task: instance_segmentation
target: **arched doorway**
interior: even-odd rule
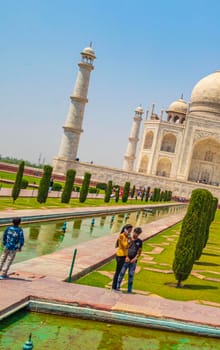
[[[190,181],[198,182],[208,184],[214,185],[218,185],[220,181],[220,143],[212,138],[207,138],[202,140],[201,140],[195,144],[193,150],[188,179]]]
[[[161,158],[158,162],[157,167],[156,175],[161,176],[169,177],[170,176],[171,168],[171,161],[169,159],[165,158]]]

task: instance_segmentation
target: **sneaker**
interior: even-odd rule
[[[0,278],[0,280],[6,279],[8,277],[4,275],[1,275]]]

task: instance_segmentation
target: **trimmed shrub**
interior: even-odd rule
[[[87,197],[90,181],[91,175],[90,173],[86,173],[85,172],[84,177],[81,189],[80,188],[80,193],[79,200],[81,203],[85,202],[85,201]]]
[[[19,166],[16,176],[15,182],[13,187],[12,190],[12,194],[13,202],[18,198],[22,184],[22,180],[24,169],[25,162],[23,161],[22,161]]]
[[[130,182],[126,182],[124,188],[122,198],[122,202],[127,202],[130,190]]]
[[[111,197],[112,191],[112,181],[110,181],[112,180],[108,181],[107,187],[105,193],[104,202],[107,203],[109,202]]]
[[[49,185],[50,187],[50,181],[53,169],[50,165],[45,165],[43,169],[43,174],[39,184],[37,200],[40,203],[45,203],[47,199],[48,195]]]
[[[52,190],[55,191],[61,191],[62,189],[62,185],[60,183],[54,182],[53,185]]]
[[[64,203],[69,203],[71,196],[71,194],[73,190],[74,181],[75,179],[76,171],[72,169],[68,169],[66,173],[66,179],[63,191],[61,197],[61,202]]]
[[[89,192],[90,193],[97,194],[98,193],[98,189],[94,187],[89,187],[88,193]]]
[[[28,184],[28,180],[27,180],[23,178],[22,177],[21,185],[21,189],[26,189],[27,188],[29,183]]]
[[[105,191],[107,187],[107,184],[105,183],[98,183],[96,186],[97,189],[100,189]]]

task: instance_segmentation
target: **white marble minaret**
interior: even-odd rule
[[[90,77],[91,71],[94,69],[93,62],[95,58],[95,53],[92,47],[86,47],[81,53],[81,62],[78,64],[79,68],[78,74],[74,89],[72,94],[70,97],[71,102],[65,123],[63,127],[64,131],[62,138],[58,156],[54,158],[53,164],[54,172],[62,173],[66,173],[66,170],[74,167],[73,162],[76,161],[81,131],[83,133],[82,127],[85,105],[88,101],[87,96]]]
[[[142,116],[144,112],[142,108],[140,106],[136,108],[135,113],[133,120],[134,120],[132,126],[128,144],[126,152],[124,159],[123,170],[129,171],[133,171],[134,163],[136,156],[135,157],[136,153],[137,144],[139,140],[138,136],[139,136],[140,125],[142,120]]]

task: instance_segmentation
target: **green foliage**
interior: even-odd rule
[[[55,191],[61,191],[62,189],[62,185],[60,183],[54,182],[53,185],[52,190]]]
[[[130,182],[126,182],[124,186],[122,198],[122,202],[125,202],[123,203],[127,202],[130,190]]]
[[[145,195],[145,201],[147,202],[149,198],[150,188],[148,185]]]
[[[66,180],[63,191],[61,197],[61,202],[64,203],[69,203],[71,196],[71,194],[73,190],[74,181],[75,179],[76,171],[72,169],[68,169],[66,175]]]
[[[173,200],[172,199],[172,191],[168,191],[167,198],[166,200],[169,201]]]
[[[165,192],[163,191],[161,191],[160,196],[160,201],[163,201],[165,197]]]
[[[201,254],[203,247],[204,242],[204,238],[206,233],[208,222],[208,216],[207,212],[209,204],[212,199],[212,195],[209,191],[201,189],[195,189],[192,193],[188,209],[182,223],[182,226],[178,242],[176,246],[175,256],[173,264],[173,270],[179,286],[182,281],[186,280],[191,272],[194,262]]]
[[[90,173],[86,173],[85,172],[84,177],[81,189],[80,188],[80,193],[79,200],[81,203],[85,202],[87,197],[90,181],[91,175]]]
[[[153,202],[158,201],[160,200],[160,188],[154,188],[154,190],[152,196],[152,201],[155,201]]]
[[[107,188],[106,187],[105,193],[104,202],[107,203],[109,202],[111,197],[112,191],[112,181],[110,181],[112,180],[108,181]]]
[[[134,198],[135,193],[136,189],[135,185],[133,185],[130,196],[132,198]]]
[[[21,189],[26,189],[28,186],[28,180],[27,180],[23,178],[22,177],[21,185]]]
[[[22,180],[24,169],[24,165],[25,165],[24,161],[22,161],[19,166],[16,176],[15,182],[12,190],[12,194],[13,202],[18,198],[22,184]]]
[[[121,186],[118,185],[114,186],[115,190],[115,202],[118,203],[120,194],[120,187]]]
[[[89,187],[88,193],[89,192],[90,193],[97,194],[98,189],[94,187]]]
[[[104,190],[105,191],[107,187],[107,184],[105,183],[97,183],[96,188],[99,189]]]
[[[21,162],[25,162],[26,166],[28,166],[36,168],[40,168],[43,166],[39,165],[35,165],[37,164],[31,162],[27,160],[24,161],[23,159],[19,159],[11,157],[5,156],[7,157],[4,157],[0,156],[0,161],[4,163],[13,164],[20,164]]]
[[[145,196],[145,189],[143,189],[141,195],[141,200],[142,202]]]
[[[206,245],[208,241],[209,237],[209,229],[211,224],[215,217],[215,215],[218,205],[218,198],[214,197],[213,196],[210,202],[210,206],[207,209],[208,220],[207,225],[206,231],[205,233],[205,237],[204,237],[202,249],[203,249]],[[202,250],[201,249],[201,254],[202,252]],[[200,253],[200,255],[199,258],[201,255]]]
[[[218,208],[218,198],[217,197],[213,197],[212,208],[212,214],[211,221],[214,221],[217,208]]]
[[[51,166],[47,165],[45,165],[43,169],[43,173],[38,190],[37,201],[40,203],[44,203],[47,201],[49,185],[50,185],[50,181],[53,169]]]

